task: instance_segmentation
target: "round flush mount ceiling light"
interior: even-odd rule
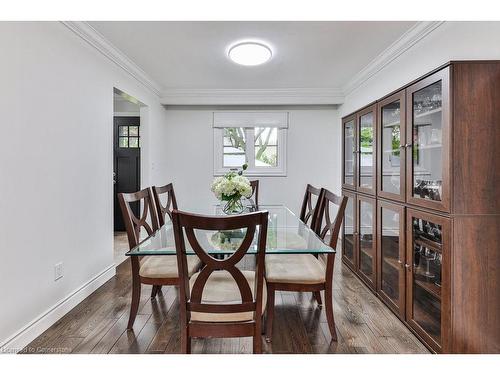
[[[253,66],[260,65],[268,61],[272,57],[272,53],[271,48],[261,42],[256,42],[248,41],[238,43],[231,46],[228,51],[228,57],[234,62],[241,65],[249,66]]]

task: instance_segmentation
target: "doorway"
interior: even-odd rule
[[[139,191],[141,186],[141,124],[140,109],[143,104],[129,95],[117,89],[114,89],[113,112],[114,110],[113,123],[113,187],[114,209],[113,215],[114,221],[114,261],[117,266],[126,259],[125,253],[129,250],[126,231],[118,199],[118,193],[129,193]],[[139,211],[140,207],[137,205],[131,205],[132,210],[136,216],[139,216]]]

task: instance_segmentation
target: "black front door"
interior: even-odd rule
[[[118,201],[118,193],[126,193],[135,192],[140,189],[140,117],[114,117],[114,231],[124,231],[125,227]],[[138,205],[131,205],[132,210],[137,217],[138,215]]]

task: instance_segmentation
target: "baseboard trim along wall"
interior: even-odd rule
[[[13,335],[0,344],[0,353],[16,353],[20,351],[42,333],[56,322],[62,317],[116,274],[115,264],[112,264],[74,291],[26,325]]]

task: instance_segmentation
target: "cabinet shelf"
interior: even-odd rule
[[[442,246],[441,244],[426,238],[421,237],[419,238],[414,239],[415,244],[430,248],[431,249],[441,253],[442,251]]]
[[[427,281],[415,278],[415,284],[417,285],[424,290],[432,295],[436,298],[440,300],[441,298],[441,288],[432,282]]]
[[[432,114],[434,114],[442,112],[442,107],[434,109],[421,113],[420,113],[414,116],[415,120],[416,119],[428,116]]]
[[[399,271],[401,267],[401,265],[398,261],[397,259],[389,257],[384,257],[382,258],[384,262],[385,263],[389,265],[389,266],[397,271]]]

